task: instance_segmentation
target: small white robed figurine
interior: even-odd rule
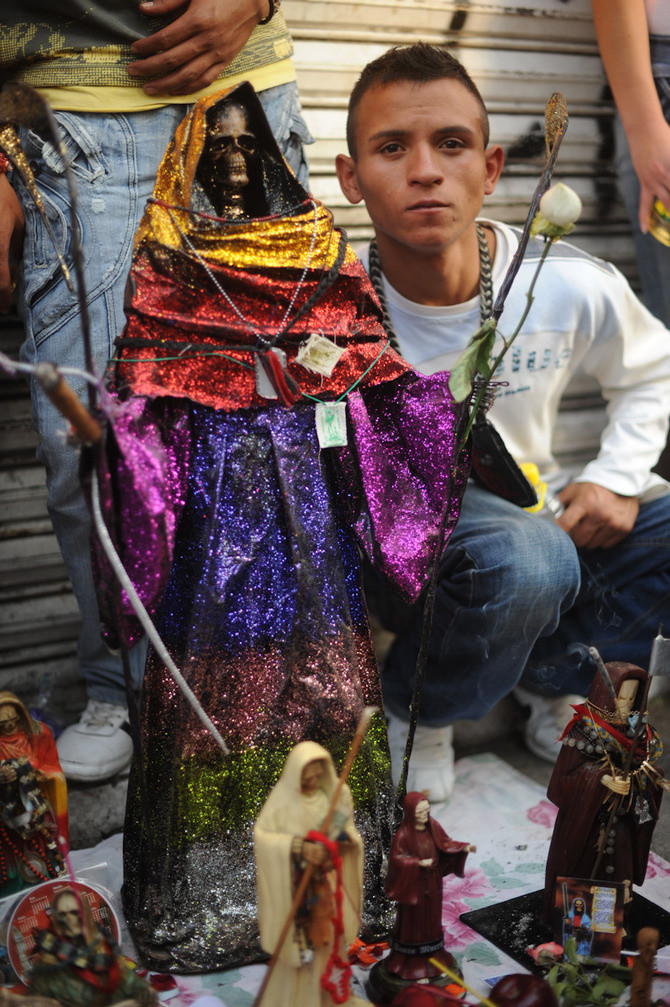
[[[320,833],[338,783],[331,755],[317,743],[307,741],[297,744],[288,757],[281,775],[261,811],[254,828],[257,875],[258,911],[261,945],[268,953],[275,955],[282,931],[290,915],[295,893],[307,865],[312,865],[312,877],[283,942],[261,1001],[263,1007],[331,1007],[335,1004],[353,1005],[363,1002],[350,992],[350,969],[347,959],[347,945],[356,937],[360,919],[363,856],[362,841],[353,823],[351,793],[344,784],[324,842],[310,833]]]

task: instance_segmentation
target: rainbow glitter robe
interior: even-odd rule
[[[441,517],[447,509],[451,527],[457,518],[467,462],[456,463],[460,411],[448,392],[446,375],[418,376],[388,347],[376,299],[361,266],[325,208],[309,197],[282,162],[252,89],[244,84],[230,96],[244,104],[262,150],[256,185],[265,197],[264,216],[230,222],[200,210],[197,175],[212,98],[199,102],[181,125],[164,159],[136,241],[126,310],[128,318],[102,404],[110,423],[101,480],[104,509],[125,565],[173,658],[231,750],[225,757],[154,653],[148,655],[142,707],[143,764],[132,769],[125,836],[124,908],[143,961],[157,970],[202,971],[261,958],[256,919],[252,824],[295,743],[306,738],[324,745],[341,766],[364,706],[383,704],[360,583],[360,548],[408,600],[417,598],[430,573]],[[393,827],[388,745],[381,712],[373,720],[349,779],[358,829],[365,838],[365,924],[386,922],[382,878]],[[136,640],[141,633],[125,598],[117,599],[105,561],[97,557],[101,607],[110,642]],[[318,440],[315,416],[326,403],[346,403],[347,446],[323,447]],[[295,361],[315,332],[342,352],[329,377]]]

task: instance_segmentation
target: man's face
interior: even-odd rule
[[[54,920],[60,934],[67,939],[72,940],[81,937],[83,930],[80,908],[77,900],[75,896],[70,894],[65,894],[58,901],[54,913]]]
[[[467,230],[480,210],[484,196],[494,190],[502,165],[502,149],[496,146],[485,149],[480,104],[459,80],[441,79],[425,83],[400,82],[372,88],[364,94],[357,110],[356,123],[357,161],[340,154],[337,160],[338,177],[344,193],[352,203],[364,200],[376,229],[380,248],[390,244],[426,254],[436,253],[452,244]]]
[[[10,704],[5,704],[0,707],[0,736],[8,736],[16,733],[20,727],[20,718],[15,707]]]

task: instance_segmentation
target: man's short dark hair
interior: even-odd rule
[[[365,93],[375,87],[382,87],[395,83],[410,82],[421,84],[440,79],[455,79],[462,83],[480,104],[485,148],[489,141],[489,127],[488,114],[480,92],[462,64],[444,48],[423,43],[418,43],[410,46],[395,46],[365,66],[350,96],[347,123],[347,140],[350,156],[356,160],[356,141],[355,137],[358,107]]]

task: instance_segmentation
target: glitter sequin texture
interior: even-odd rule
[[[224,757],[155,655],[148,658],[142,709],[142,767],[132,768],[125,835],[123,899],[128,922],[144,962],[157,970],[201,971],[253,960],[260,955],[255,917],[252,823],[294,743],[307,737],[326,746],[341,766],[363,707],[383,702],[360,584],[360,546],[406,597],[415,597],[425,583],[444,506],[455,519],[464,479],[453,476],[459,415],[448,393],[445,376],[417,377],[386,345],[374,295],[350,249],[346,249],[335,281],[281,342],[291,362],[304,335],[318,330],[347,348],[329,380],[288,363],[302,390],[324,399],[342,395],[363,376],[349,400],[349,447],[319,450],[311,400],[288,407],[258,397],[250,364],[258,334],[275,335],[297,285],[296,312],[336,259],[340,241],[327,210],[308,201],[276,218],[203,228],[185,213],[177,219],[198,252],[188,249],[166,205],[188,207],[203,134],[205,98],[186,119],[161,167],[155,194],[137,236],[128,319],[104,408],[110,420],[103,504],[109,514],[114,501],[119,548],[171,654],[232,751]],[[349,780],[365,849],[365,924],[383,928],[389,918],[382,883],[393,823],[387,738],[382,712],[375,716]],[[106,564],[98,556],[101,605],[111,643],[120,632]],[[243,323],[203,270],[199,254],[251,324]],[[140,633],[123,597],[122,631],[132,640]],[[202,357],[216,346],[234,358]]]

